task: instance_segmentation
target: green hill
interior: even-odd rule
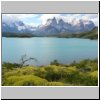
[[[95,27],[94,29],[88,32],[80,33],[75,34],[67,33],[63,33],[59,34],[59,36],[57,37],[62,38],[81,38],[94,39],[98,39],[98,27]]]
[[[97,27],[92,30],[92,31],[79,34],[76,35],[76,37],[81,38],[85,38],[94,39],[98,39],[98,28]]]
[[[3,32],[2,35],[2,37],[22,37],[20,38],[29,37],[33,37],[33,34],[29,33],[13,33],[7,32]]]

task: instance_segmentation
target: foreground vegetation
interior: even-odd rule
[[[2,85],[5,86],[97,86],[98,84],[98,59],[92,60],[87,59],[87,60],[80,61],[79,63],[74,62],[68,65],[66,64],[61,64],[56,60],[55,60],[49,65],[37,67],[38,66],[20,66],[20,64],[13,63],[15,64],[9,63],[3,63],[2,66]]]

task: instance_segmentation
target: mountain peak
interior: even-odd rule
[[[56,21],[56,18],[54,16],[52,20],[55,21]]]
[[[60,24],[64,24],[65,23],[63,19],[60,19],[58,23]]]
[[[46,26],[51,25],[52,26],[57,25],[57,21],[55,17],[51,19],[47,19],[47,21],[45,25]]]

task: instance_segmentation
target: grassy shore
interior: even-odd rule
[[[2,85],[5,86],[97,86],[98,84],[98,61],[97,59],[91,60],[87,59],[87,60],[80,61],[79,63],[74,62],[68,65],[69,64],[61,64],[56,60],[52,62],[48,65],[39,67],[35,66],[25,66],[19,67],[19,64],[5,63],[2,64]]]

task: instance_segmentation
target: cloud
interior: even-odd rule
[[[7,23],[11,22],[10,23],[12,22],[16,22],[14,21],[19,20],[16,16],[9,14],[2,14],[2,21]]]
[[[73,20],[77,20],[76,21],[80,19],[89,20],[93,21],[96,26],[98,26],[98,15],[96,14],[3,14],[2,16],[2,20],[8,23],[10,23],[16,21],[22,21],[26,24],[30,25],[31,26],[37,26],[41,24],[45,25],[44,24],[46,23],[47,19],[51,18],[49,19],[51,19],[55,17],[56,17],[57,21],[62,18],[65,22],[72,22]]]
[[[63,18],[64,21],[67,22],[72,22],[73,20],[77,20],[76,21],[81,19],[85,20],[89,20],[93,21],[96,26],[98,26],[98,14],[66,14]]]
[[[34,27],[36,27],[40,24],[35,23],[31,22],[33,23],[25,23],[26,25]]]
[[[70,22],[69,23],[73,21],[73,20],[77,20],[76,21],[81,19],[85,20],[89,20],[93,21],[96,26],[98,26],[98,15],[96,14],[42,14],[40,18],[43,25],[46,23],[47,19],[51,18],[51,19],[55,17],[56,17],[57,21],[60,19],[62,19],[66,22]]]
[[[87,19],[92,19],[97,18],[98,15],[96,14],[84,14],[82,17],[82,18]]]
[[[38,16],[38,14],[2,14],[2,21],[8,23],[9,24],[17,21],[21,21],[26,24],[27,21],[34,18]]]
[[[10,18],[13,20],[19,20],[17,19],[21,20],[29,18],[33,18],[39,15],[37,14],[2,14],[2,17],[6,19]],[[9,20],[10,20],[11,19],[9,19]]]
[[[64,20],[68,22],[72,22],[72,20],[75,20],[73,19],[78,20],[82,19],[85,20],[89,20],[93,21],[96,26],[98,26],[98,14],[69,14],[65,16],[64,19]]]
[[[69,23],[73,21],[74,20],[79,20],[80,18],[80,14],[65,14],[65,16],[61,16],[61,17],[65,22],[69,22]]]
[[[98,26],[98,14],[87,14],[83,16],[82,15],[82,19],[89,20],[93,21],[96,26]]]
[[[47,19],[51,19],[55,17],[57,19],[61,18],[61,15],[59,14],[42,14],[40,18],[41,19],[41,23],[44,25],[46,23]]]

